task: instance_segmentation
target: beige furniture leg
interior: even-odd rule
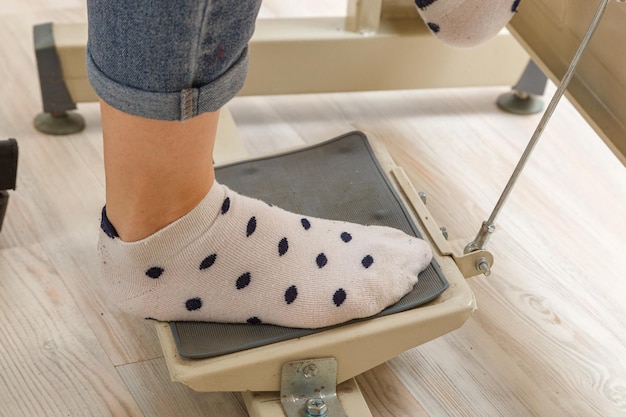
[[[527,62],[528,56],[506,30],[486,44],[472,49],[454,49],[440,43],[421,21],[410,2],[403,3],[397,0],[350,0],[348,17],[293,19],[259,19],[250,46],[250,67],[247,81],[240,95],[260,95],[428,88],[474,86],[513,85]],[[85,58],[87,39],[87,24],[50,24],[51,47],[58,56],[60,80],[72,103],[96,102],[99,98],[91,88],[86,75]],[[41,73],[47,66],[42,64],[39,75],[42,85],[50,80],[50,76]],[[44,96],[44,109],[48,107]]]
[[[417,17],[405,18],[381,19],[378,31],[369,35],[343,30],[344,18],[261,19],[257,23],[257,29],[250,45],[250,70],[241,95],[260,95],[337,92],[479,86],[514,85],[527,62],[528,56],[505,30],[486,44],[470,49],[455,49],[442,44]]]
[[[346,22],[345,26],[346,30],[356,32],[365,35],[373,35],[378,31],[381,18],[383,0],[349,0],[348,3]]]

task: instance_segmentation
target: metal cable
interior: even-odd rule
[[[573,76],[576,68],[582,55],[596,30],[610,0],[602,0],[591,23],[562,80],[544,113],[536,129],[500,197],[487,221],[483,223],[475,239],[465,247],[465,253],[473,252],[484,249],[490,236],[495,230],[495,221],[518,179],[547,124],[554,112],[558,103],[563,95]],[[624,3],[625,0],[617,0]]]

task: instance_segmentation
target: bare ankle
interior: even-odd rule
[[[102,116],[107,209],[107,215],[122,240],[135,241],[143,239],[178,219],[193,209],[209,191],[214,181],[212,157],[219,112],[205,113],[186,122],[154,120],[126,114],[101,102]]]
[[[153,234],[179,219],[192,210],[202,199],[207,194],[202,189],[192,195],[186,197],[157,195],[134,201],[119,202],[112,199],[107,199],[106,214],[121,240],[127,242],[135,242],[143,239]]]

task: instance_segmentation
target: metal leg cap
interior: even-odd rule
[[[535,96],[521,93],[514,91],[499,95],[497,102],[498,107],[505,111],[516,114],[535,114],[543,111],[544,103],[542,98]]]
[[[64,113],[60,114],[42,113],[37,115],[34,121],[35,128],[44,133],[54,135],[67,135],[79,132],[83,130],[85,126],[85,123],[83,117],[76,113]]]

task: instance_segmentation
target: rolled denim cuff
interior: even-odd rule
[[[224,73],[216,79],[209,83],[199,87],[187,88],[177,92],[159,92],[147,91],[121,84],[107,76],[96,64],[87,48],[87,74],[92,87],[99,97],[109,105],[125,113],[146,118],[171,121],[175,120],[184,121],[203,113],[217,111],[238,94],[245,82],[248,68],[248,48],[246,47],[237,61]]]

